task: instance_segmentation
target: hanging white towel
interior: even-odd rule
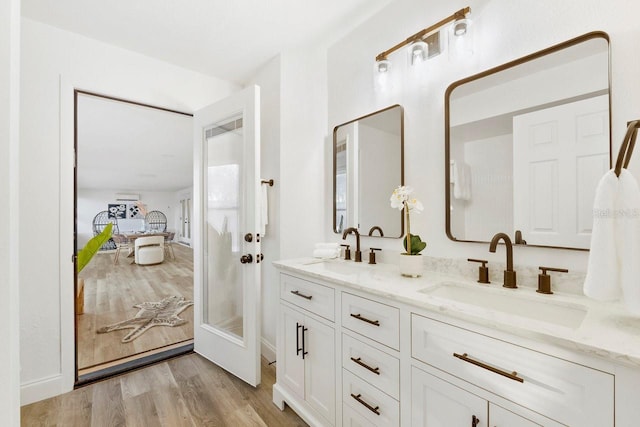
[[[471,173],[469,165],[463,162],[458,161],[454,161],[452,165],[451,178],[453,185],[453,195],[455,199],[464,200],[471,200]]]
[[[627,309],[633,314],[640,315],[640,189],[636,180],[626,169],[622,169],[618,178],[613,170],[606,173],[600,181],[596,190],[593,213],[594,217],[588,268],[583,290],[586,295],[594,299],[609,301],[622,298]]]
[[[593,223],[587,272],[583,288],[584,294],[594,299],[608,301],[617,299],[621,296],[620,277],[620,266],[617,247],[618,233],[617,221],[615,217],[619,186],[619,179],[611,169],[600,180],[596,189],[593,211]]]
[[[629,312],[635,315],[640,315],[640,189],[636,180],[628,170],[622,168],[619,180],[620,189],[618,203],[618,232],[620,245],[618,249],[621,268],[621,285],[624,303]]]
[[[266,234],[266,227],[268,224],[268,198],[267,185],[263,184],[261,186],[261,231],[261,235],[263,238]]]

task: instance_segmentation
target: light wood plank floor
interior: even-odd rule
[[[272,389],[275,379],[275,365],[270,366],[262,359],[262,384],[255,389],[198,355],[190,354],[104,381],[49,399],[21,407],[22,426],[35,427],[39,426],[82,427],[115,426],[134,427],[231,426],[307,426],[288,406],[282,413],[272,402]]]
[[[77,316],[78,350],[78,366],[80,370],[141,353],[175,343],[193,339],[193,306],[188,308],[179,315],[189,323],[174,327],[153,327],[131,342],[121,344],[121,340],[131,329],[99,334],[95,333],[98,328],[133,317],[139,310],[132,305],[147,301],[159,301],[164,297],[173,295],[182,296],[189,300],[193,300],[193,252],[191,248],[173,243],[176,259],[166,256],[163,264],[144,266],[131,264],[133,258],[128,258],[123,249],[120,255],[119,264],[113,265],[113,253],[98,253],[80,275],[85,281],[85,314]]]

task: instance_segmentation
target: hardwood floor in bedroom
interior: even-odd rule
[[[113,265],[114,253],[98,253],[80,275],[85,279],[85,297],[84,314],[76,316],[78,340],[78,367],[81,374],[88,372],[93,368],[109,362],[148,352],[161,347],[177,343],[188,343],[193,337],[193,306],[187,308],[178,316],[187,321],[186,324],[173,327],[158,326],[150,329],[129,343],[122,343],[121,339],[132,329],[121,330],[98,334],[98,328],[134,317],[140,309],[132,307],[137,303],[159,301],[170,295],[181,296],[188,300],[193,300],[193,252],[191,248],[174,243],[175,260],[166,253],[164,262],[157,265],[143,266],[132,263],[133,258],[127,256],[125,250],[121,252],[118,264]]]
[[[275,365],[270,365],[262,358],[262,384],[255,389],[197,354],[189,354],[113,378],[90,385],[50,399],[24,406],[21,410],[22,426],[34,427],[45,426],[83,427],[112,426],[141,427],[224,426],[234,427],[243,426],[277,426],[287,427],[308,426],[288,406],[281,412],[272,402],[272,387],[275,381]]]

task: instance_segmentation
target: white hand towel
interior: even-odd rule
[[[470,173],[471,173],[469,165],[463,162],[454,161],[452,167],[452,179],[454,188],[453,195],[455,199],[464,200],[471,200],[471,186]]]
[[[620,267],[617,242],[619,238],[615,215],[618,196],[619,184],[618,178],[613,171],[608,171],[600,180],[596,189],[593,211],[593,223],[587,272],[583,288],[585,295],[597,300],[616,300],[621,296],[620,276]]]
[[[330,259],[336,258],[339,256],[340,252],[339,248],[335,248],[331,249],[314,249],[313,253],[313,257],[317,258]]]
[[[619,240],[618,256],[621,267],[621,285],[624,303],[628,311],[636,315],[640,315],[640,189],[636,180],[628,170],[622,168],[619,180],[619,190],[617,223]]]
[[[267,185],[263,184],[261,186],[261,226],[261,235],[263,238],[266,234],[266,227],[269,221],[268,218],[268,198]]]
[[[640,189],[636,180],[626,169],[622,169],[618,178],[613,171],[607,172],[600,181],[596,190],[594,205],[594,218],[587,274],[584,285],[584,294],[594,299],[610,301],[622,298],[627,310],[636,315],[640,315]]]

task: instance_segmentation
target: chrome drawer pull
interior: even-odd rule
[[[311,295],[305,295],[301,293],[297,290],[293,291],[289,291],[293,294],[300,297],[304,298],[311,301],[312,297]]]
[[[371,411],[377,415],[380,415],[379,406],[376,406],[375,408],[363,400],[361,398],[361,394],[355,395],[351,392],[351,397],[352,397],[361,404]]]
[[[373,368],[366,364],[367,363],[362,362],[360,357],[357,358],[351,357],[351,360],[361,366],[378,375],[380,375],[379,368],[380,367]]]
[[[363,321],[376,326],[380,326],[380,322],[377,320],[371,320],[361,316],[360,314],[350,314],[350,316],[362,321]]]
[[[462,355],[453,352],[453,356],[460,359],[464,361],[480,367],[518,382],[523,383],[524,379],[517,376],[517,371],[509,372],[505,371],[494,367],[473,359],[469,358],[467,353],[462,354]]]

